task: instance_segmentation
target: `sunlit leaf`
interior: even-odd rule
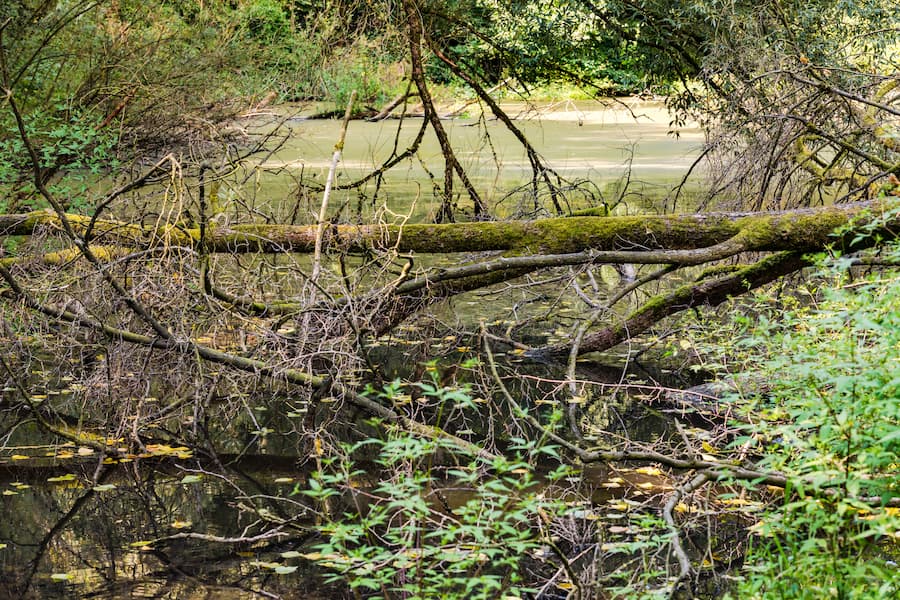
[[[54,573],[50,575],[50,579],[54,581],[67,581],[71,579],[71,575],[67,573]]]
[[[102,484],[92,487],[93,491],[97,492],[101,492],[108,491],[116,489],[116,484]]]
[[[190,484],[197,483],[203,480],[201,475],[190,474],[183,477],[180,481],[180,483],[185,484]]]

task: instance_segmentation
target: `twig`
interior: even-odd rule
[[[338,141],[335,145],[330,168],[328,173],[318,216],[312,272],[310,278],[313,283],[317,282],[321,267],[321,258],[324,232],[328,205],[335,174],[344,145],[348,124],[352,114],[352,110],[357,94],[356,90],[353,90],[347,105],[340,132]]]

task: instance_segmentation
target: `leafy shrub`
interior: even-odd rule
[[[761,465],[786,474],[790,482],[781,505],[770,510],[754,528],[757,535],[740,597],[817,598],[885,598],[900,595],[900,580],[895,561],[900,553],[900,510],[887,505],[900,496],[900,479],[896,476],[900,457],[900,283],[896,273],[881,273],[856,280],[849,278],[845,260],[829,264],[822,298],[815,306],[788,311],[778,328],[764,321],[756,328],[749,342],[761,358],[752,368],[754,380],[770,382],[771,389],[753,403],[752,412],[764,420],[755,422],[739,444],[755,443],[762,454]]]
[[[522,563],[546,543],[548,521],[561,513],[564,505],[539,493],[532,462],[540,454],[554,454],[553,448],[519,442],[517,459],[473,457],[445,440],[420,438],[396,431],[385,440],[371,439],[344,448],[343,458],[324,461],[325,467],[312,477],[304,493],[322,503],[326,519],[319,529],[326,539],[309,557],[333,572],[331,579],[345,581],[353,590],[376,592],[387,597],[424,598],[520,598],[528,589]],[[374,461],[384,478],[367,490],[353,484],[367,473],[349,457],[365,449],[376,452]],[[461,405],[473,400],[467,393],[420,384],[426,395]],[[459,466],[441,469],[433,463],[440,452],[441,462],[458,461]],[[333,503],[340,497],[348,508],[341,514],[335,514]],[[391,385],[382,396],[397,399],[400,387]],[[562,467],[548,476],[551,481],[564,477],[569,471]]]
[[[289,20],[279,3],[273,0],[256,0],[245,7],[241,16],[242,27],[248,37],[259,43],[266,44],[272,44],[282,42],[290,35],[291,29]]]

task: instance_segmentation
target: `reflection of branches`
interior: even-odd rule
[[[29,561],[28,570],[19,592],[22,597],[26,597],[39,564],[51,543],[93,498],[97,493],[90,487],[82,495],[78,497],[69,509],[50,529],[39,542],[34,557]],[[101,484],[112,474],[112,469],[101,467],[94,484]]]
[[[679,573],[676,579],[672,583],[672,594],[679,588],[680,584],[688,580],[692,572],[692,568],[690,559],[685,551],[681,541],[681,534],[673,515],[674,510],[681,500],[702,487],[711,480],[709,474],[701,472],[683,485],[676,486],[674,493],[670,495],[663,509],[663,517],[670,531],[670,545],[679,565]]]

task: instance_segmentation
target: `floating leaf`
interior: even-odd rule
[[[631,527],[621,526],[612,526],[608,528],[608,532],[612,534],[622,534],[629,533],[633,531]]]
[[[110,491],[117,488],[115,484],[102,484],[92,487],[93,491],[98,492]]]
[[[7,546],[8,545],[4,543],[0,543],[0,550],[5,549]]]
[[[153,541],[138,541],[130,543],[130,547],[136,548],[144,550],[147,549],[151,549]]]
[[[288,574],[292,573],[298,569],[298,566],[293,566],[281,565],[274,568],[274,572],[277,574]]]
[[[7,496],[18,495],[18,492],[11,490],[3,490],[2,494],[3,496]]]
[[[291,483],[295,480],[294,479],[290,477],[279,477],[274,480],[274,483]]]
[[[84,446],[82,446],[78,448],[77,454],[81,456],[88,456],[94,454],[94,449]]]
[[[32,457],[25,455],[15,454],[10,457],[13,460],[27,460],[31,458]]]
[[[659,468],[655,467],[640,467],[634,470],[637,473],[646,475],[651,476],[660,476],[664,474]]]
[[[197,483],[203,480],[201,475],[196,475],[190,474],[192,475],[187,475],[183,477],[180,483],[185,484],[190,484]]]
[[[192,521],[186,521],[176,520],[171,523],[171,527],[175,529],[183,529],[188,528],[192,526]]]
[[[48,478],[47,481],[52,483],[67,482],[75,481],[76,478],[74,474],[69,473],[61,476],[53,477]]]
[[[56,581],[67,581],[71,579],[71,575],[67,573],[53,573],[50,577],[51,580]]]
[[[324,557],[323,554],[316,552],[301,554],[300,557],[312,561],[319,561]]]
[[[281,553],[280,556],[285,559],[296,558],[303,557],[303,554],[297,551],[287,551]]]

